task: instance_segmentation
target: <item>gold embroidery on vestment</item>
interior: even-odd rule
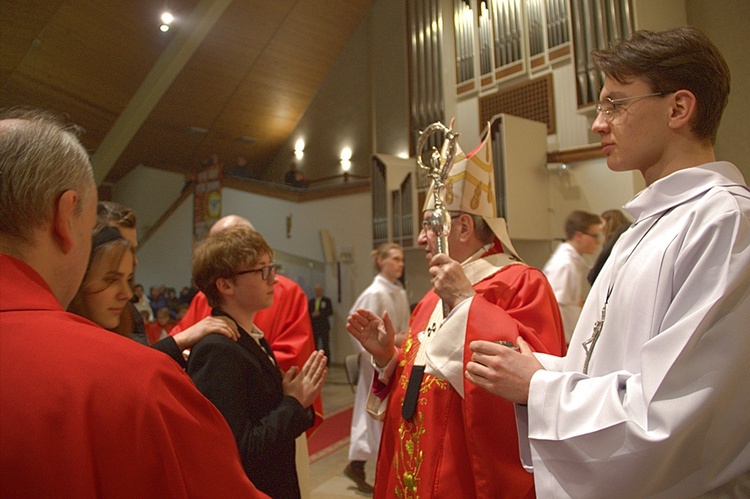
[[[418,409],[411,420],[401,420],[398,430],[399,446],[394,458],[393,464],[397,481],[394,492],[397,497],[404,499],[416,499],[420,497],[417,493],[421,479],[420,474],[423,458],[423,452],[421,442],[421,438],[426,432],[423,409]],[[429,374],[425,374],[419,391],[421,395],[418,399],[418,407],[426,407],[429,403],[426,395],[431,389],[440,390],[447,390],[450,384],[445,380],[439,379]],[[405,390],[409,378],[402,373],[400,380],[401,387]]]

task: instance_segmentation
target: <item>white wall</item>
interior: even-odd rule
[[[143,236],[180,195],[185,184],[184,177],[180,174],[143,166],[138,166],[131,171],[113,187],[113,200],[136,211],[139,236]]]
[[[353,349],[343,327],[353,300],[371,283],[373,275],[369,253],[372,247],[371,206],[370,193],[365,193],[300,203],[274,199],[225,188],[223,192],[222,214],[237,214],[249,219],[274,250],[279,252],[278,258],[284,265],[286,275],[299,283],[310,297],[315,284],[321,280],[327,295],[333,299],[335,313],[333,321],[334,333],[333,347],[335,360],[339,361]],[[138,253],[139,265],[136,271],[136,281],[147,287],[163,284],[179,288],[190,284],[190,269],[192,249],[193,200],[192,195],[173,213],[154,236],[141,245]],[[353,261],[342,265],[340,289],[336,264],[325,264],[320,232],[327,228],[334,241],[338,254],[345,252],[352,255]],[[289,238],[286,231],[288,215],[292,222]],[[305,268],[305,262],[311,264],[309,273]],[[284,253],[289,261],[284,263]]]
[[[746,180],[750,180],[750,118],[750,101],[748,97],[750,93],[750,36],[747,31],[750,24],[750,0],[723,0],[719,2],[712,0],[686,0],[688,21],[703,30],[722,52],[731,70],[731,90],[728,105],[724,113],[718,135],[715,149],[717,158],[733,162],[743,173]]]
[[[149,240],[141,244],[137,254],[139,263],[135,273],[136,282],[143,284],[148,294],[149,287],[163,284],[169,287],[175,287],[178,291],[184,286],[189,286],[191,281],[192,236],[193,218],[193,199],[191,195],[187,200],[182,203],[169,218]],[[139,237],[143,234],[139,227]],[[135,207],[138,214],[139,209]]]

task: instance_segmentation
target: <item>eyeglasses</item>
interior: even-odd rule
[[[600,240],[601,239],[603,235],[600,233],[594,233],[594,234],[586,232],[582,232],[582,233],[591,237],[595,239]]]
[[[259,272],[263,280],[269,280],[272,275],[275,276],[278,265],[274,263],[269,265],[258,269],[253,269],[236,272],[233,276],[237,276],[245,274]]]
[[[638,96],[616,99],[612,99],[608,97],[602,101],[596,103],[596,107],[597,113],[603,114],[606,122],[611,123],[613,120],[616,112],[620,103],[644,98],[661,96],[676,92],[674,91],[661,91],[653,93]]]
[[[423,220],[421,223],[422,230],[426,231],[430,231],[433,226],[433,220]],[[463,212],[454,212],[449,214],[452,220],[464,214]]]

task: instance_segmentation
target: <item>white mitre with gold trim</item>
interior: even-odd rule
[[[486,137],[478,147],[467,155],[457,142],[455,148],[454,163],[450,170],[446,179],[443,195],[443,199],[446,210],[450,212],[458,211],[481,216],[490,227],[492,231],[500,241],[505,252],[514,256],[521,260],[510,239],[505,219],[497,216],[497,210],[495,192],[495,181],[490,128],[489,122],[485,132]],[[427,194],[424,210],[435,210],[433,190],[434,186],[434,181]],[[441,152],[443,158],[447,157],[447,140]]]

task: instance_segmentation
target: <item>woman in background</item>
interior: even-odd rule
[[[601,215],[603,222],[602,232],[604,236],[604,241],[603,248],[597,258],[588,275],[588,283],[593,284],[609,256],[614,245],[622,233],[623,233],[629,228],[631,223],[621,211],[616,209],[604,211]]]
[[[372,253],[375,269],[378,273],[371,284],[358,298],[350,311],[350,315],[359,309],[366,309],[380,316],[389,315],[396,333],[396,346],[400,346],[406,336],[410,315],[410,310],[406,292],[400,281],[404,270],[404,256],[402,247],[395,243],[383,243]],[[373,493],[373,486],[366,482],[364,467],[367,460],[376,461],[383,423],[366,414],[366,402],[371,389],[374,370],[370,360],[370,356],[362,347],[359,342],[352,337],[356,349],[359,353],[359,373],[350,433],[349,462],[343,473],[356,483],[358,490],[367,493]]]

